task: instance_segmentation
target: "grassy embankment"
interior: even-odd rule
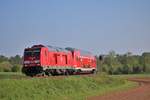
[[[21,73],[17,72],[18,73],[14,72],[0,72],[0,79],[17,79],[26,78],[26,76],[20,72]]]
[[[110,75],[110,77],[121,78],[127,79],[128,78],[150,78],[150,73],[143,73],[139,74],[133,74],[119,75]]]
[[[131,82],[129,82],[123,79],[119,78],[111,77],[104,75],[97,75],[95,76],[90,77],[86,76],[71,76],[67,77],[47,78],[33,78],[27,79],[23,78],[17,79],[4,79],[4,78],[0,80],[0,100],[84,100],[88,97],[91,96],[98,95],[110,92],[110,91],[126,89],[135,86],[135,84]],[[25,77],[20,74],[18,74],[22,77]],[[7,78],[11,76],[7,75],[9,76]],[[0,76],[2,75],[1,73]]]

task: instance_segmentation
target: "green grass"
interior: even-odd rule
[[[80,76],[71,76],[63,78],[59,77],[57,78],[40,78],[22,79],[24,78],[17,80],[19,79],[1,79],[0,82],[0,100],[84,100],[88,97],[96,95],[98,95],[110,92],[111,91],[115,91],[122,90],[130,88],[134,86],[136,86],[136,84],[132,82],[130,82],[120,78],[111,77],[104,75],[97,75],[92,77],[84,76],[86,77]]]
[[[19,79],[27,77],[26,76],[20,72],[21,73],[17,72],[0,72],[0,79]]]
[[[146,77],[150,78],[150,73],[143,73],[139,74],[132,74],[120,75],[110,75],[110,77],[114,77],[123,78],[137,78],[135,77],[139,78],[143,78],[142,77],[146,78]]]

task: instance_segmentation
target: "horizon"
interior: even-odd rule
[[[89,51],[95,55],[106,54],[110,51],[114,51],[118,54],[124,54],[128,52],[131,52],[136,55],[140,55],[145,52],[150,52],[150,45],[149,47],[150,39],[150,0],[128,0],[124,1],[116,0],[115,1],[111,0],[104,1],[90,0],[78,0],[74,1],[68,0],[52,0],[48,1],[48,0],[43,1],[37,0],[1,0],[0,3],[0,49],[0,55],[8,56],[8,57],[17,55],[17,54],[22,56],[24,48],[29,47],[36,44],[43,44],[61,47],[72,47],[81,49]]]
[[[143,52],[140,54],[136,54],[133,52],[131,52],[127,51],[129,52],[119,53],[113,50],[111,50],[107,52],[102,54],[103,53],[99,54],[93,54],[91,51],[83,50],[79,48],[74,48],[77,49],[78,49],[82,51],[88,52],[94,55],[95,56],[105,56],[109,55],[110,52],[114,52],[116,56],[117,55],[127,55],[125,54],[130,53],[131,56],[137,56],[135,55],[140,56],[142,56],[143,53],[150,53],[150,52]],[[8,58],[17,56],[18,55],[21,57],[23,57],[24,50],[23,52],[20,56],[20,54],[10,55],[6,55],[0,54],[0,56],[8,57]],[[32,46],[29,46],[23,49],[30,48],[34,45],[30,45]],[[43,45],[45,46],[52,46],[53,47],[52,45]],[[67,47],[59,47],[64,49]],[[37,45],[41,45],[43,44],[34,44]],[[58,47],[59,46],[54,46],[54,47]],[[72,47],[71,46],[71,48],[72,48]]]

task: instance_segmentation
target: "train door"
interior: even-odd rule
[[[41,54],[41,61],[43,66],[48,66],[49,65],[48,61],[49,63],[48,58],[48,50],[44,48],[40,51],[42,51]]]

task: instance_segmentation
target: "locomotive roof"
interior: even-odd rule
[[[92,53],[87,51],[75,48],[69,47],[63,48],[55,46],[48,45],[44,47],[47,47],[50,51],[63,52],[67,52],[71,51],[72,52],[76,51],[80,51],[80,55],[83,56],[81,55],[86,56],[84,55],[89,56],[93,56]],[[32,47],[36,48],[43,47],[45,46],[43,45],[35,45],[33,46],[31,47],[34,48]],[[28,49],[29,49],[29,48],[28,47]]]
[[[47,46],[50,51],[54,51],[58,52],[62,51],[60,52],[68,52],[68,50],[66,50],[66,49],[54,46],[51,46],[49,45]]]
[[[71,52],[76,51],[80,51],[80,55],[83,55],[92,56],[92,53],[87,51],[75,48],[69,47],[64,48],[69,51],[73,51]]]

